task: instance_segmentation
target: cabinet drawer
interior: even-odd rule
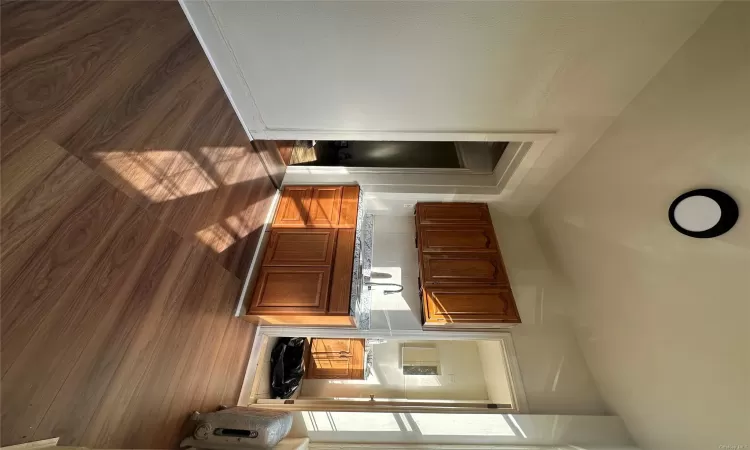
[[[428,286],[424,288],[422,301],[424,324],[444,324],[521,323],[514,299],[510,288],[498,286],[481,286],[447,285],[445,286]]]
[[[486,204],[480,203],[418,203],[416,207],[417,223],[418,226],[427,225],[445,225],[449,224],[458,225],[478,225],[491,224],[488,208]]]
[[[334,250],[336,242],[337,230],[333,229],[275,229],[271,233],[263,264],[267,266],[327,266],[332,264]]]
[[[492,226],[433,226],[419,227],[419,245],[422,252],[497,252],[497,244]]]
[[[508,281],[504,269],[502,261],[498,253],[430,253],[422,252],[421,257],[422,279],[425,284],[444,283],[477,283],[507,285]]]
[[[330,281],[330,267],[282,267],[264,266],[260,270],[252,300],[248,313],[252,314],[267,313],[265,314],[282,313],[326,314],[328,299],[328,289]]]

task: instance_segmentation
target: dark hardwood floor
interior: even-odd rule
[[[0,127],[1,234],[0,291],[1,443],[7,445],[60,436],[60,444],[105,448],[175,448],[185,432],[184,422],[192,410],[206,411],[237,401],[254,332],[253,326],[231,315],[283,167],[274,148],[255,149],[248,139],[177,2],[149,1],[133,2],[3,1],[0,5],[0,36],[2,120]]]

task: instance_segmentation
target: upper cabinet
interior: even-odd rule
[[[420,203],[416,205],[417,244],[419,257],[420,285],[423,325],[424,329],[437,329],[456,328],[461,329],[507,327],[520,322],[520,318],[500,252],[487,205],[479,203]]]
[[[445,225],[441,226],[433,225],[419,227],[419,233],[418,240],[421,246],[421,250],[426,253],[439,252],[498,252],[494,231],[490,225],[479,226]]]
[[[429,253],[423,252],[421,256],[421,262],[423,281],[427,283],[486,283],[508,285],[507,277],[504,271],[502,262],[498,253]]]
[[[488,208],[486,204],[478,203],[419,203],[416,208],[417,226],[430,225],[474,225],[491,224]]]
[[[282,195],[273,224],[273,228],[354,228],[356,224],[356,218],[359,193],[359,186],[285,186]]]

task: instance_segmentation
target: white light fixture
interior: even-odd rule
[[[713,189],[697,189],[681,195],[671,205],[669,211],[669,218],[671,225],[681,233],[694,238],[709,238],[716,237],[725,233],[731,229],[737,221],[739,216],[739,209],[737,203],[726,193]]]

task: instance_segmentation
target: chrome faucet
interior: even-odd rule
[[[368,281],[365,281],[364,285],[368,287],[368,290],[372,290],[372,286],[395,286],[399,288],[396,290],[384,290],[383,293],[387,295],[402,292],[404,288],[402,285],[393,283],[380,283]]]

